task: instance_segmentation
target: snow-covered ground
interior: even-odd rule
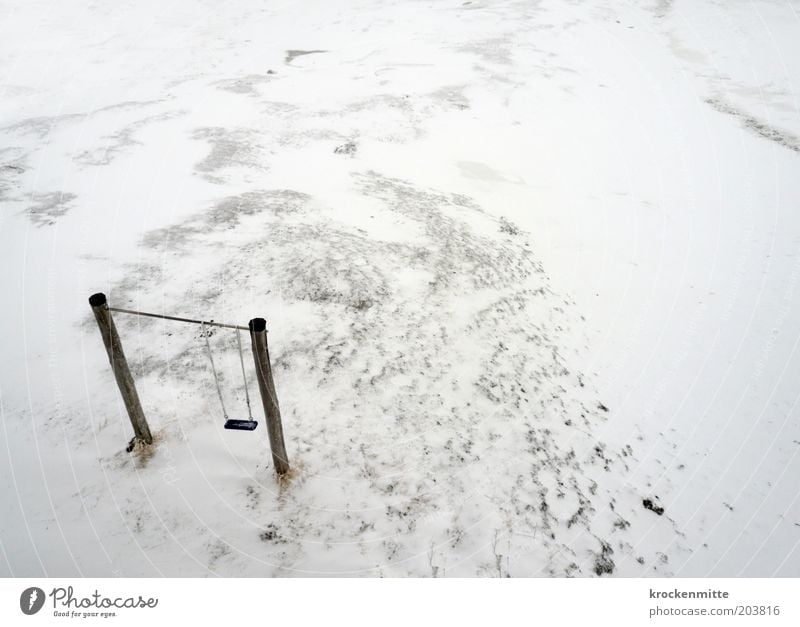
[[[800,5],[794,0],[496,1],[222,1],[2,2],[0,6],[0,347],[0,575],[491,576],[800,575]],[[293,474],[279,483],[270,465],[264,424],[250,434],[225,431],[198,327],[115,315],[156,442],[151,451],[124,452],[132,433],[86,299],[103,290],[115,306],[244,324],[252,317],[265,316]],[[234,332],[218,329],[211,338],[231,415],[243,415],[244,399]]]

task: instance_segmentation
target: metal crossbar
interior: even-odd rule
[[[107,307],[111,311],[121,313],[150,317],[189,323],[235,329],[249,331],[249,327],[237,325],[198,320],[186,318],[165,315],[138,311],[112,307]]]

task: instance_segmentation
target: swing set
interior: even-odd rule
[[[275,470],[281,476],[290,470],[284,440],[281,418],[271,368],[267,343],[266,321],[262,318],[251,319],[247,328],[236,325],[109,307],[105,294],[95,293],[88,299],[100,330],[107,354],[135,434],[129,446],[129,451],[137,441],[149,446],[152,442],[152,436],[139,399],[135,384],[126,360],[118,332],[110,312],[157,318],[200,325],[224,420],[224,428],[229,430],[254,431],[259,423],[253,418],[241,340],[241,331],[246,330],[250,333],[256,376],[266,419],[268,436]],[[231,328],[235,330],[246,399],[247,419],[230,418],[226,410],[220,382],[212,354],[207,327]]]

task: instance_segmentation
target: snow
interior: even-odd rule
[[[800,336],[800,130],[798,6],[784,2],[460,2],[220,2],[10,3],[0,2],[0,215],[2,356],[0,363],[0,576],[104,576],[796,576],[800,575],[798,340]],[[247,338],[245,356],[259,428],[252,434],[226,431],[197,326],[114,315],[157,443],[150,450],[124,451],[132,432],[85,299],[99,290],[116,306],[241,324],[265,316],[292,473],[280,482],[272,470]],[[246,413],[234,332],[218,328],[210,338],[231,417]]]

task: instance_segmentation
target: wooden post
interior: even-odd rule
[[[267,343],[266,320],[262,318],[256,318],[249,321],[249,326],[259,388],[266,418],[268,434],[274,466],[278,475],[284,475],[289,469],[289,464],[285,446],[280,412],[271,369]]]
[[[128,367],[119,336],[107,304],[106,296],[102,293],[95,293],[88,299],[100,330],[107,354],[135,434],[135,439],[148,444],[152,444],[152,436],[140,402],[133,378]]]

